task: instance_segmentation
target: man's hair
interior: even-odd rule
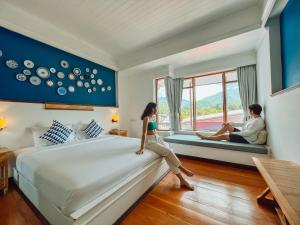
[[[257,104],[253,104],[249,106],[249,110],[254,112],[254,114],[259,115],[261,114],[262,110],[262,109],[261,105]]]

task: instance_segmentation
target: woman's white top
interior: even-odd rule
[[[246,139],[249,143],[253,143],[257,140],[259,132],[264,129],[265,125],[264,120],[260,117],[255,117],[257,118],[252,118],[244,123],[243,127],[242,127],[241,131],[231,133],[239,135]]]

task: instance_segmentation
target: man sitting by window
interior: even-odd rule
[[[224,140],[232,142],[241,143],[251,144],[255,144],[258,138],[259,132],[263,130],[265,126],[264,120],[262,119],[260,115],[262,110],[262,107],[258,104],[254,104],[249,106],[249,111],[251,116],[250,120],[246,121],[241,130],[235,128],[229,124],[224,124],[222,128],[212,136],[206,136],[199,133],[195,134],[202,139],[213,140],[219,141]],[[227,135],[226,132],[230,132]]]

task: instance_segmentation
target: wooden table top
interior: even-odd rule
[[[290,161],[258,158],[253,157],[253,160],[262,176],[268,185],[274,197],[291,225],[300,225],[300,165]]]

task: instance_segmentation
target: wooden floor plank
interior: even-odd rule
[[[125,225],[199,225],[197,224],[218,225],[226,224],[235,225],[265,225],[280,224],[275,211],[257,204],[256,197],[267,186],[257,171],[231,167],[229,166],[187,159],[182,159],[183,164],[195,172],[195,176],[187,179],[195,186],[195,191],[191,191],[180,189],[176,176],[170,173],[158,184],[149,193],[126,217],[120,224]],[[41,225],[46,223],[41,217],[24,198],[15,187],[11,185],[6,196],[0,196],[0,225]]]

